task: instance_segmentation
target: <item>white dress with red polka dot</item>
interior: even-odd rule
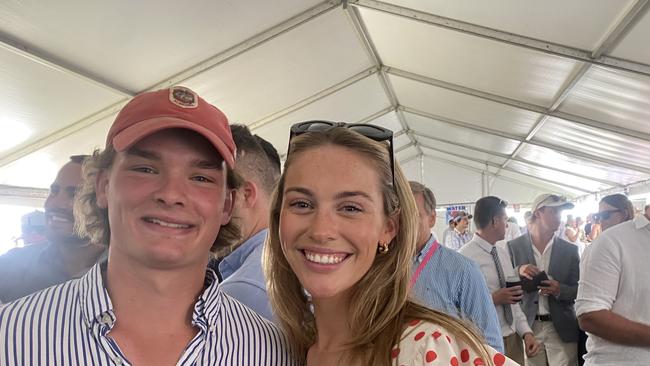
[[[477,366],[486,364],[471,348],[454,338],[451,333],[441,326],[425,321],[411,321],[402,335],[399,345],[393,349],[391,355],[394,366],[436,365],[443,366]],[[514,366],[518,364],[487,345],[492,360],[496,366]]]

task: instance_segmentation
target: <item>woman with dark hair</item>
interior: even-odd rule
[[[474,365],[517,365],[512,361],[489,347],[473,326],[439,311],[429,309],[411,300],[409,293],[412,273],[411,262],[415,252],[418,226],[416,204],[408,182],[398,163],[394,162],[392,148],[392,131],[373,125],[310,121],[294,125],[291,129],[289,149],[282,174],[273,197],[268,238],[264,247],[264,267],[270,301],[277,317],[298,354],[309,365],[451,365],[470,362]]]
[[[599,204],[599,211],[597,216],[601,224],[602,231],[604,231],[611,227],[634,218],[634,208],[630,200],[624,194],[612,194],[602,198]]]

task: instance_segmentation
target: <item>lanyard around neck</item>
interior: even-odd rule
[[[430,259],[436,251],[438,249],[439,245],[438,240],[434,241],[431,247],[428,251],[426,255],[416,270],[412,277],[410,282],[409,289],[410,289],[414,286],[417,281],[419,277],[421,272],[424,268]]]

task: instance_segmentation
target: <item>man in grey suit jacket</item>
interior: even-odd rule
[[[526,293],[522,301],[522,308],[537,339],[543,343],[543,349],[535,357],[529,358],[528,364],[532,366],[550,366],[577,365],[577,345],[579,330],[574,308],[574,302],[576,298],[579,278],[579,257],[578,246],[553,236],[560,224],[561,210],[573,208],[573,204],[566,201],[565,197],[549,194],[544,194],[537,197],[533,203],[531,220],[527,234],[508,242],[508,247],[514,267],[518,270],[520,276],[530,280],[538,278],[545,272],[549,279],[542,280],[537,289]]]

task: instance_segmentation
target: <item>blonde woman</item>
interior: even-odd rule
[[[472,326],[445,314],[425,308],[409,299],[409,282],[417,232],[417,210],[408,182],[392,156],[392,132],[378,126],[317,121],[295,124],[291,129],[289,153],[273,200],[269,233],[265,247],[265,271],[269,296],[276,315],[300,357],[306,360],[308,366],[331,365],[517,365],[487,346]]]

